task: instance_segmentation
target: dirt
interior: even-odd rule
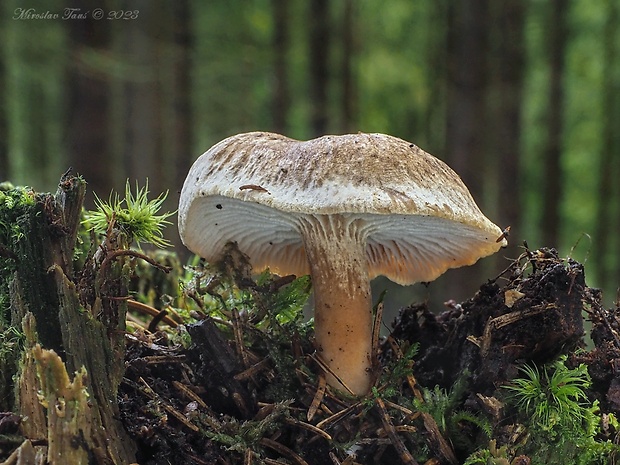
[[[410,399],[421,398],[421,387],[451,389],[457,382],[465,387],[459,407],[491,419],[494,425],[510,421],[498,394],[500,387],[519,374],[518,368],[526,362],[541,365],[565,353],[570,366],[586,363],[593,382],[587,397],[599,400],[601,411],[620,415],[620,310],[602,308],[600,292],[586,286],[583,266],[570,259],[561,259],[553,248],[525,252],[499,276],[482,285],[472,298],[462,303],[448,302],[443,313],[433,315],[423,303],[404,309],[392,325],[394,331],[380,346],[382,376],[373,394],[361,401],[331,392],[324,384],[312,359],[311,333],[289,332],[284,336],[256,326],[249,316],[235,313],[228,323],[208,318],[175,331],[156,332],[138,331],[127,335],[126,371],[118,394],[121,420],[138,447],[138,463],[146,465],[239,464],[278,463],[322,465],[347,464],[462,464],[473,444],[479,444],[480,432],[473,427],[464,431],[470,446],[450,443],[439,424],[427,413],[417,411]],[[16,416],[0,413],[0,440],[9,451],[6,441],[18,433]],[[398,380],[390,376],[409,364],[401,352],[417,343],[412,372],[405,369]],[[590,347],[584,340],[584,317],[592,322]],[[511,463],[529,464],[529,457],[519,455]]]
[[[257,368],[251,376],[239,375],[247,371],[235,345],[218,325],[208,319],[187,329],[194,343],[186,348],[172,344],[164,334],[128,337],[127,370],[120,394],[124,425],[138,442],[142,464],[260,463],[296,463],[321,464],[352,463],[354,450],[356,463],[416,463],[407,451],[426,445],[430,463],[460,463],[459,450],[431,438],[439,433],[432,424],[409,418],[419,437],[412,440],[413,429],[397,440],[389,431],[406,423],[407,413],[387,415],[376,399],[360,402],[326,393],[312,419],[308,421],[308,412],[317,400],[317,380],[304,374],[299,367],[313,366],[308,357],[311,352],[310,341],[299,342],[302,356],[293,362],[296,372],[281,373],[270,358],[270,348],[249,342]],[[492,399],[500,386],[517,375],[519,367],[525,362],[546,363],[563,354],[570,354],[569,364],[587,363],[593,380],[590,398],[599,399],[602,411],[620,413],[620,344],[618,340],[618,311],[602,309],[599,291],[586,287],[583,266],[572,260],[562,260],[552,248],[523,253],[501,276],[484,284],[472,298],[462,303],[447,302],[447,310],[439,315],[433,314],[422,304],[403,309],[393,325],[391,337],[401,346],[420,344],[412,372],[416,383],[411,389],[437,386],[448,389],[465,374],[466,391],[462,405],[473,411],[495,416]],[[383,367],[393,364],[398,356],[386,339],[380,347]],[[583,317],[592,320],[594,349],[585,350]],[[415,395],[403,378],[401,395]],[[252,437],[252,428],[261,429],[263,437]],[[194,431],[186,425],[199,424],[200,431]],[[277,350],[295,351],[292,345]],[[266,417],[272,425],[259,425]],[[204,430],[210,428],[210,438],[206,440]],[[283,413],[274,413],[280,404]],[[288,462],[275,462],[280,456]],[[289,400],[285,409],[280,403]],[[358,447],[348,448],[355,441]]]

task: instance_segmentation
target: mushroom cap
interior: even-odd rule
[[[382,134],[329,135],[307,141],[299,141],[274,133],[252,132],[232,136],[218,143],[198,158],[189,171],[181,192],[179,208],[179,230],[182,241],[190,250],[210,261],[219,260],[227,242],[236,241],[240,250],[247,254],[256,270],[268,267],[275,273],[303,275],[310,271],[301,236],[301,222],[306,218],[327,215],[341,215],[359,228],[366,243],[369,277],[384,275],[401,285],[422,281],[432,281],[448,269],[472,264],[506,245],[506,240],[496,241],[503,231],[483,215],[458,175],[444,163],[413,144],[398,138]]]

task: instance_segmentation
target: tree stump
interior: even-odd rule
[[[0,277],[9,281],[7,286],[10,302],[10,328],[23,330],[26,341],[22,350],[12,410],[22,415],[21,432],[28,439],[6,463],[24,464],[32,462],[33,454],[37,457],[35,463],[66,464],[127,464],[135,462],[135,446],[120,421],[116,394],[123,375],[124,340],[127,286],[126,255],[115,253],[123,247],[122,241],[113,241],[113,230],[77,272],[73,264],[86,184],[80,177],[64,174],[55,195],[25,192],[31,199],[10,212],[20,232],[7,244],[0,231],[0,248],[5,272]],[[0,330],[7,331],[2,322],[8,320],[7,315],[0,315]],[[10,214],[0,206],[0,216]],[[7,386],[0,386],[0,392],[8,392]]]

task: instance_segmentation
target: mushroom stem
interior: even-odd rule
[[[352,220],[343,215],[309,215],[302,218],[301,227],[305,251],[310,264],[315,303],[315,336],[317,353],[323,363],[356,395],[363,395],[369,392],[373,381],[372,362],[372,331],[373,327],[372,304],[366,252],[366,229],[361,219]],[[327,380],[330,385],[340,389],[344,388],[335,376],[327,372]]]

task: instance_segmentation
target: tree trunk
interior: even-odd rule
[[[168,84],[170,96],[168,100],[166,115],[170,115],[171,132],[167,136],[166,150],[161,153],[162,159],[160,164],[164,167],[163,177],[164,181],[163,185],[153,185],[153,191],[160,192],[170,189],[171,193],[180,192],[187,174],[194,159],[193,144],[191,92],[191,53],[194,35],[191,25],[191,14],[188,0],[179,0],[170,4],[172,21],[169,22],[171,28],[172,44],[171,53],[166,54],[170,60],[171,76]],[[176,195],[169,195],[163,208],[164,211],[175,211],[178,206],[178,199]],[[168,239],[181,251],[181,243],[178,233],[171,228]],[[161,122],[165,125],[166,121]]]
[[[356,130],[356,126],[355,118],[357,107],[357,94],[356,84],[353,71],[353,62],[356,51],[355,14],[355,8],[353,0],[345,0],[343,9],[341,39],[342,43],[341,72],[342,87],[341,96],[341,133],[350,133]]]
[[[288,27],[289,21],[289,4],[288,0],[272,0],[272,8],[274,25],[273,46],[274,61],[273,68],[274,78],[272,101],[272,111],[273,119],[272,126],[274,131],[281,134],[286,134],[288,127],[287,123],[290,105],[290,97],[287,66],[288,66],[287,56],[289,47],[289,32]]]
[[[620,123],[620,106],[618,77],[620,73],[620,63],[617,58],[619,50],[617,44],[620,12],[616,1],[610,0],[607,4],[607,17],[604,34],[604,63],[602,105],[604,118],[602,124],[602,142],[599,171],[599,184],[597,208],[597,217],[594,244],[596,272],[600,288],[611,290],[618,286],[620,279],[620,271],[617,259],[609,261],[609,257],[617,257],[620,250],[620,243],[617,232],[620,220],[620,190],[617,175],[620,171],[620,161],[617,155],[620,150],[620,134],[618,130]]]
[[[519,230],[522,207],[520,192],[521,176],[520,160],[521,148],[521,128],[522,94],[524,79],[524,30],[525,2],[518,0],[508,0],[495,5],[497,30],[495,31],[499,46],[493,61],[497,69],[495,73],[494,94],[500,98],[494,99],[497,105],[493,110],[491,129],[494,147],[502,147],[499,151],[491,155],[495,172],[493,178],[497,180],[498,204],[493,219],[503,228],[511,225],[512,235],[516,240],[509,240],[509,246],[501,255],[512,257],[518,257],[520,244],[517,238],[521,237]],[[497,257],[502,260],[500,267],[505,268],[503,257]]]
[[[0,183],[8,181],[9,171],[8,148],[8,130],[7,123],[8,113],[5,107],[0,113]],[[3,54],[0,47],[0,100],[6,102],[8,98],[6,90],[6,77],[7,71],[6,54]]]
[[[446,138],[445,134],[447,117],[446,104],[447,99],[448,33],[449,23],[448,6],[445,1],[428,2],[429,14],[429,21],[433,26],[426,29],[426,40],[425,57],[428,95],[428,103],[425,108],[424,123],[424,131],[427,145],[424,149],[446,160]]]
[[[93,19],[67,21],[71,46],[75,57],[71,63],[68,79],[69,100],[68,109],[68,132],[69,166],[88,180],[92,191],[101,193],[109,191],[113,178],[113,167],[109,160],[110,151],[108,126],[109,122],[109,83],[106,75],[90,67],[88,60],[90,54],[103,52],[108,46],[110,26],[109,21],[97,21]],[[75,6],[87,11],[90,2],[79,2]]]
[[[163,134],[160,118],[162,108],[160,79],[157,73],[156,63],[159,43],[154,38],[153,31],[157,29],[156,22],[156,11],[149,7],[149,1],[133,0],[131,8],[140,10],[140,21],[130,27],[123,29],[124,49],[134,64],[141,68],[141,76],[134,75],[125,81],[124,98],[123,102],[125,174],[129,177],[143,182],[149,178],[149,185],[153,188],[163,185],[161,181],[162,175],[160,164]],[[163,34],[160,29],[157,34]]]
[[[486,0],[465,0],[452,5],[449,13],[448,62],[448,106],[446,140],[446,156],[453,169],[460,175],[478,203],[482,198],[485,168],[485,141],[487,70],[487,40],[488,28]]]
[[[2,26],[0,37],[5,69],[2,79],[4,93],[1,106],[5,116],[2,140],[6,153],[4,162],[0,154],[0,178],[9,179],[18,185],[35,185],[50,189],[55,185],[59,171],[66,170],[64,94],[66,77],[65,60],[63,50],[66,40],[66,21],[32,21],[20,19],[11,20],[16,14],[29,8],[39,10],[63,10],[57,1],[35,1],[26,7],[18,1],[4,1],[0,7],[0,12],[7,20]]]
[[[310,127],[314,136],[325,135],[328,129],[328,100],[330,28],[329,23],[329,0],[314,0],[310,3],[309,28],[309,44],[310,48],[309,55],[309,68],[311,107]]]
[[[487,20],[487,0],[464,0],[450,5],[448,13],[447,87],[446,144],[445,157],[448,163],[462,178],[477,203],[486,211],[485,205],[482,204],[484,188],[488,182],[490,175],[485,154],[487,77],[487,40],[489,24]],[[477,290],[484,267],[489,262],[483,261],[466,269],[451,271],[432,285],[432,289],[442,289],[446,291],[441,293],[442,302],[446,297],[460,301]]]
[[[562,139],[564,108],[564,96],[563,79],[565,60],[565,50],[567,34],[566,29],[566,21],[567,3],[562,0],[553,0],[549,36],[549,57],[550,63],[548,115],[547,120],[547,139],[544,157],[544,169],[542,234],[543,244],[550,247],[558,247],[561,218],[560,212],[563,188],[562,183],[562,168],[560,163],[562,151]]]

